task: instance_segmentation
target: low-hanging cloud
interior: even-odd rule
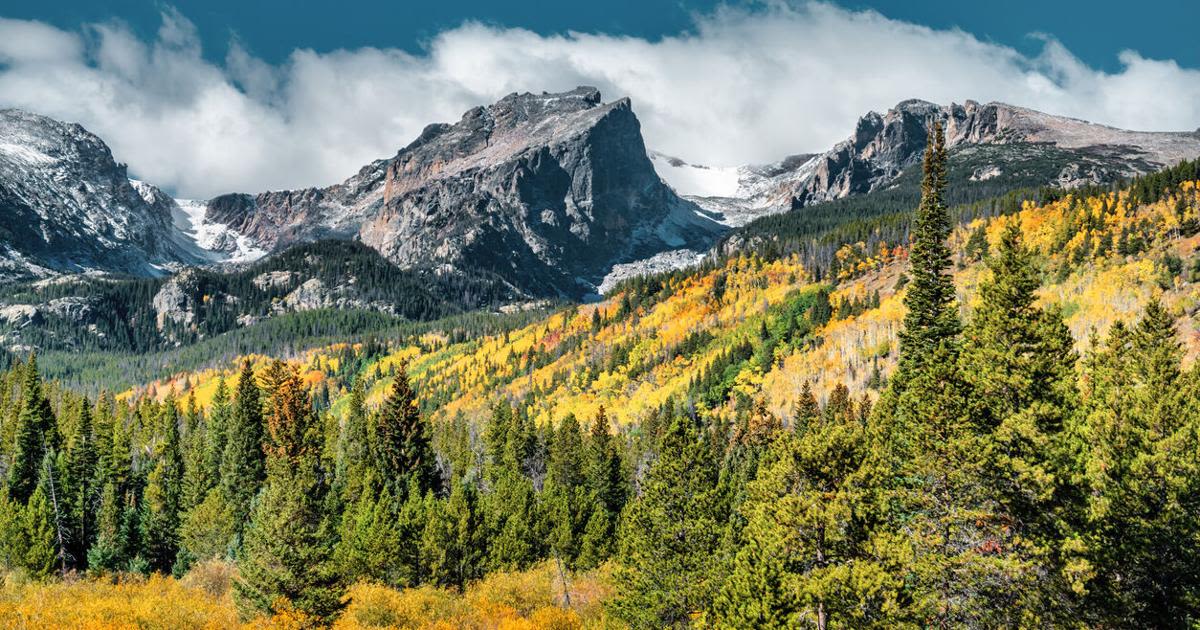
[[[746,10],[725,8],[697,17],[691,31],[653,41],[615,35],[574,33],[550,36],[469,22],[437,35],[420,54],[372,48],[326,52],[296,49],[284,64],[272,65],[255,58],[234,38],[223,64],[204,59],[194,25],[170,8],[154,41],[142,41],[120,23],[101,23],[71,33],[38,22],[0,19],[0,107],[18,107],[82,124],[105,139],[134,175],[185,196],[206,197],[229,191],[255,191],[329,184],[344,179],[370,160],[393,154],[431,122],[457,120],[463,111],[515,91],[560,91],[584,84],[599,86],[607,99],[630,95],[650,147],[694,162],[721,165],[771,161],[792,153],[822,150],[848,135],[857,117],[868,110],[881,111],[907,97],[935,101],[998,100],[1121,127],[1148,130],[1190,130],[1200,125],[1200,71],[1124,51],[1119,72],[1106,73],[1087,66],[1054,39],[1045,36],[1040,54],[1031,57],[958,30],[939,30],[819,3]]]

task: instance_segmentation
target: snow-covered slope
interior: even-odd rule
[[[173,213],[176,227],[199,247],[213,254],[215,258],[221,262],[236,263],[252,262],[265,256],[268,252],[260,246],[250,237],[240,234],[226,225],[209,221],[207,217],[207,202],[198,200],[175,199],[176,206]]]
[[[9,280],[68,272],[104,271],[140,275],[161,275],[184,265],[206,263],[214,257],[175,229],[172,214],[175,202],[155,187],[128,179],[125,166],[116,162],[106,144],[80,126],[21,111],[0,109],[0,241],[0,278]]]

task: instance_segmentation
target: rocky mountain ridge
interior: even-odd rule
[[[662,183],[649,160],[629,98],[603,103],[597,89],[584,87],[560,94],[511,94],[490,106],[472,108],[456,124],[434,124],[391,159],[374,161],[345,182],[328,188],[222,196],[209,201],[207,219],[225,225],[271,249],[318,238],[354,238],[372,247],[401,267],[491,271],[531,294],[576,297],[593,291],[612,267],[674,249],[707,247],[725,229]]]
[[[100,271],[143,276],[163,275],[182,266],[209,263],[220,257],[203,249],[175,228],[175,201],[151,185],[129,179],[125,165],[118,163],[102,140],[81,126],[18,110],[0,110],[0,236],[0,279],[7,281],[65,273]]]
[[[967,153],[980,163],[972,178],[977,181],[1007,176],[1011,162],[1038,162],[1042,184],[1072,187],[1089,183],[1102,183],[1149,172],[1200,155],[1200,132],[1146,132],[1130,131],[996,102],[983,104],[969,100],[961,104],[940,105],[916,99],[904,100],[883,114],[872,112],[860,117],[851,136],[824,153],[797,155],[771,165],[714,169],[692,166],[681,160],[655,160],[660,172],[669,182],[686,184],[687,170],[706,169],[705,174],[734,173],[719,186],[676,187],[689,199],[711,211],[751,218],[877,190],[891,185],[905,169],[920,162],[928,130],[935,121],[943,124],[951,159]]]

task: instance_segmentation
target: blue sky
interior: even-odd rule
[[[472,19],[499,26],[527,28],[544,35],[574,30],[655,38],[691,29],[695,12],[706,13],[722,3],[715,0],[508,0],[477,0],[316,2],[309,0],[178,0],[171,3],[198,26],[208,58],[219,59],[224,55],[231,35],[236,34],[253,53],[272,63],[282,62],[296,47],[325,51],[341,48],[392,47],[416,52],[436,34]],[[1200,67],[1200,51],[1195,32],[1196,3],[1183,0],[1157,0],[1132,3],[1113,0],[1010,0],[999,4],[958,0],[883,0],[867,2],[849,0],[837,3],[852,10],[872,9],[892,18],[943,29],[957,27],[984,38],[1031,53],[1039,46],[1030,34],[1049,33],[1091,66],[1111,71],[1119,67],[1117,55],[1122,49],[1131,48],[1150,58],[1175,60],[1186,67]],[[0,14],[9,17],[40,20],[71,30],[83,24],[120,18],[145,38],[155,34],[164,2],[154,0],[5,0]],[[725,5],[761,7],[763,3],[729,0]]]
[[[371,160],[392,155],[433,122],[454,122],[466,110],[514,92],[564,91],[579,85],[596,85],[607,100],[630,97],[648,147],[698,164],[725,166],[776,161],[790,154],[823,151],[850,134],[858,117],[915,97],[935,102],[1000,101],[1124,128],[1158,131],[1200,129],[1200,48],[1195,42],[1194,3],[1011,2],[814,2],[796,0],[762,3],[661,0],[505,2],[309,2],[301,0],[0,0],[0,107],[18,107],[81,124],[103,138],[134,176],[186,197],[327,185],[343,180]]]

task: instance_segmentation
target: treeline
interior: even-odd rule
[[[523,569],[550,557],[566,570],[598,566],[612,555],[618,518],[629,492],[622,445],[602,413],[584,426],[570,416],[556,426],[535,427],[522,409],[499,403],[481,436],[460,419],[433,430],[423,415],[403,369],[396,372],[388,397],[377,411],[366,408],[364,379],[355,382],[344,419],[319,413],[297,372],[278,361],[257,377],[247,362],[234,384],[221,381],[210,409],[201,411],[192,399],[120,403],[105,395],[95,402],[40,381],[36,357],[4,374],[0,411],[6,435],[3,460],[6,482],[0,504],[0,563],[42,577],[80,571],[184,574],[195,563],[215,558],[236,559],[240,572],[235,594],[246,616],[280,612],[280,601],[318,620],[328,621],[340,610],[345,589],[357,580],[371,580],[395,586],[430,584],[461,588],[491,571]]]
[[[123,352],[73,352],[61,350],[42,351],[39,358],[43,374],[79,391],[96,394],[103,390],[119,391],[178,374],[215,365],[227,365],[244,355],[291,356],[311,348],[337,343],[368,343],[373,339],[386,339],[402,342],[412,341],[429,332],[443,333],[448,343],[458,343],[488,335],[494,335],[526,325],[544,316],[547,310],[539,308],[507,314],[476,310],[432,321],[411,321],[380,313],[354,309],[322,309],[285,314],[185,346],[145,353]]]

